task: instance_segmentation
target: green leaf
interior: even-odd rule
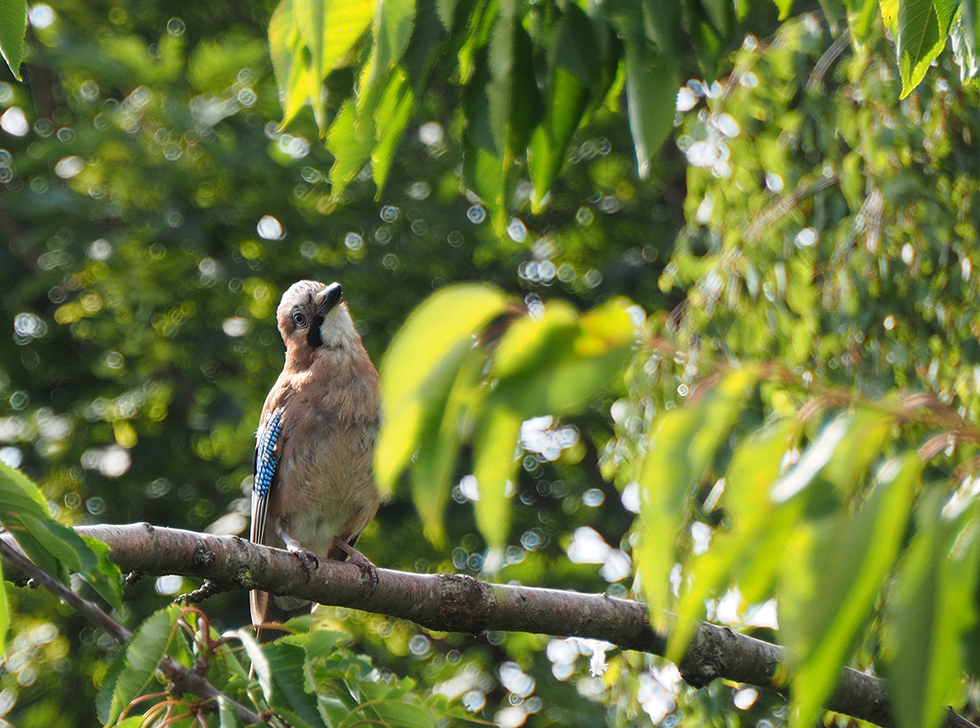
[[[676,110],[676,97],[679,86],[676,55],[668,55],[647,39],[645,26],[652,15],[644,16],[644,8],[638,4],[624,3],[621,7],[622,11],[612,19],[625,44],[626,84],[629,123],[640,177],[644,179],[649,175],[651,162],[672,129]]]
[[[467,352],[462,362],[456,379],[444,404],[433,403],[433,412],[443,411],[442,417],[435,416],[426,421],[426,429],[420,438],[420,448],[411,472],[413,500],[422,521],[425,534],[436,546],[441,547],[445,544],[444,513],[451,491],[454,470],[467,425],[476,418],[483,390],[482,376],[487,360],[486,352],[481,347],[474,347]]]
[[[923,463],[916,453],[906,453],[882,466],[874,493],[856,514],[837,513],[819,520],[798,525],[789,547],[782,556],[783,570],[779,595],[780,638],[792,657],[791,711],[798,725],[814,725],[823,711],[822,706],[834,688],[841,668],[849,659],[872,613],[875,602],[895,564],[911,513],[912,503],[921,481]],[[834,459],[843,459],[845,453],[837,452]]]
[[[625,299],[617,299],[580,316],[565,302],[553,301],[546,304],[540,319],[527,316],[514,323],[499,342],[490,374],[498,382],[488,397],[488,404],[504,406],[518,413],[525,419],[545,415],[559,415],[577,412],[604,390],[619,381],[635,341],[635,329],[627,310],[631,303]]]
[[[27,0],[0,0],[0,52],[17,81],[22,81],[19,68],[22,63],[27,23]]]
[[[692,493],[706,475],[718,448],[731,429],[746,397],[758,378],[758,369],[749,368],[731,372],[699,402],[666,412],[654,427],[648,441],[648,448],[640,469],[641,509],[637,558],[644,596],[651,609],[654,628],[660,631],[666,626],[665,610],[668,606],[671,593],[669,578],[676,560],[675,549],[678,536],[687,525]]]
[[[374,16],[376,0],[291,0],[295,21],[310,56],[310,68],[308,98],[313,108],[317,123],[323,133],[327,127],[322,90],[322,81],[342,63],[369,26]]]
[[[941,723],[946,706],[959,682],[963,663],[960,640],[976,623],[977,615],[974,601],[980,564],[980,503],[956,498],[949,500],[942,488],[934,488],[922,496],[916,517],[917,529],[900,570],[897,594],[887,613],[882,649],[884,668],[899,728],[934,728]]]
[[[283,108],[283,119],[281,126],[287,125],[299,112],[309,99],[311,88],[317,84],[303,38],[295,18],[292,0],[281,0],[270,20],[269,31],[270,54],[279,90],[280,102]]]
[[[10,624],[10,617],[5,584],[3,579],[2,564],[0,562],[0,659],[6,659],[6,639]]]
[[[656,45],[657,49],[663,57],[671,59],[678,59],[678,39],[680,34],[681,0],[643,0],[642,6],[645,37]]]
[[[239,728],[243,725],[234,706],[231,701],[224,695],[218,695],[217,700],[218,704],[219,728]]]
[[[507,491],[508,481],[513,482],[517,468],[517,453],[518,439],[523,418],[506,407],[495,407],[488,410],[482,419],[474,444],[474,473],[479,487],[479,499],[475,504],[476,523],[481,533],[492,548],[501,548],[505,545],[510,523],[510,503]]]
[[[245,627],[234,632],[242,644],[251,662],[252,668],[266,702],[272,703],[272,680],[271,671],[268,659],[261,646],[255,638],[250,628]]]
[[[543,120],[534,128],[528,150],[528,167],[533,185],[532,210],[536,215],[542,208],[542,202],[558,175],[567,156],[568,148],[599,81],[599,70],[595,63],[599,49],[590,19],[578,5],[569,3],[552,40],[549,56],[549,70]]]
[[[945,46],[951,24],[959,6],[958,0],[904,0],[898,4],[898,31],[896,50],[902,84],[901,98],[905,98],[923,79],[932,61],[936,59]]]
[[[369,159],[375,142],[373,119],[358,118],[355,103],[348,98],[342,105],[327,133],[326,147],[335,158],[330,170],[330,178],[333,197],[339,198],[349,184],[362,170]]]
[[[468,351],[475,345],[476,337],[491,320],[504,312],[508,303],[507,297],[495,287],[477,284],[446,286],[431,296],[415,310],[394,337],[381,362],[380,371],[385,414],[375,454],[375,470],[377,483],[382,492],[389,494],[418,447],[428,419],[442,414],[438,411]]]
[[[278,713],[282,714],[292,726],[323,726],[317,703],[317,696],[307,684],[305,665],[306,652],[301,646],[292,644],[284,639],[265,645],[264,651],[269,663],[270,672],[276,688],[272,703]]]
[[[83,572],[84,578],[108,603],[114,609],[121,612],[124,608],[122,600],[122,575],[118,566],[109,559],[109,547],[104,543],[91,537],[83,536],[83,539],[96,557],[96,563],[90,568]]]
[[[515,185],[516,160],[525,152],[529,136],[541,110],[541,98],[532,73],[526,71],[532,67],[533,59],[531,40],[515,13],[515,0],[502,0],[488,43],[479,50],[476,56],[475,72],[464,93],[463,108],[467,124],[463,134],[463,175],[465,183],[478,194],[488,208],[496,233],[502,235],[506,227],[512,193]]]
[[[779,20],[782,21],[788,17],[793,5],[793,0],[773,0],[779,11]]]
[[[373,35],[373,49],[372,47],[374,73],[379,74],[385,73],[400,60],[407,47],[413,31],[416,11],[416,0],[384,0],[379,2],[374,16]]]
[[[670,632],[666,658],[676,663],[680,661],[696,629],[698,621],[704,618],[706,600],[730,582],[734,570],[747,567],[745,560],[756,554],[766,553],[770,558],[781,550],[765,551],[759,545],[768,537],[780,531],[773,519],[774,506],[769,497],[769,487],[778,478],[785,454],[798,438],[801,425],[797,420],[788,418],[773,422],[744,440],[734,452],[726,477],[724,497],[725,509],[731,516],[732,528],[713,537],[709,550],[694,560],[690,567],[691,578],[686,580],[676,610],[678,618]]]
[[[30,559],[40,568],[63,583],[67,583],[68,570],[86,572],[97,564],[97,557],[85,540],[73,530],[56,522],[52,519],[46,502],[37,487],[17,470],[0,461],[0,522],[8,530]]]
[[[879,5],[878,0],[849,0],[848,5],[848,26],[856,41],[861,44],[867,40],[871,32]]]
[[[115,722],[123,710],[148,687],[154,679],[154,675],[174,636],[176,620],[180,615],[180,608],[174,604],[153,614],[142,623],[125,646],[125,650],[110,669],[102,686],[97,704],[99,708],[99,719],[106,725]]]
[[[414,110],[416,105],[416,95],[403,69],[399,68],[393,72],[375,113],[375,126],[378,139],[371,153],[373,179],[377,187],[377,198],[383,192],[398,146]]]

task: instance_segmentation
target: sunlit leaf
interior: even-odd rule
[[[218,705],[219,728],[240,728],[242,723],[234,706],[231,701],[225,695],[219,695],[217,699]]]
[[[477,526],[491,547],[502,548],[505,544],[510,524],[510,503],[507,492],[507,481],[513,483],[517,469],[517,443],[523,418],[505,407],[496,407],[487,411],[482,418],[474,443],[474,473],[479,487],[479,499],[475,504]]]
[[[671,592],[669,577],[676,561],[675,548],[678,535],[686,525],[693,491],[705,476],[718,448],[731,429],[745,399],[758,376],[756,368],[732,371],[711,391],[695,404],[669,411],[654,426],[640,473],[641,513],[637,559],[645,598],[650,606],[655,629],[659,630],[666,626],[665,610],[669,604]]]
[[[884,666],[898,727],[903,728],[934,728],[941,723],[945,708],[960,679],[963,662],[960,639],[977,621],[977,607],[973,601],[980,567],[980,505],[975,501],[958,514],[955,500],[946,505],[947,495],[940,487],[924,493],[916,513],[916,532],[899,571],[898,592],[887,613],[883,646]]]
[[[19,69],[22,62],[27,23],[27,0],[0,0],[0,52],[12,73],[18,81],[22,80]]]
[[[375,454],[376,480],[382,492],[390,492],[419,445],[419,439],[428,418],[435,416],[433,405],[443,402],[466,354],[475,344],[475,337],[491,320],[505,311],[509,299],[498,289],[486,285],[466,284],[446,287],[433,294],[414,311],[393,339],[382,361],[380,369],[385,416]]]
[[[6,659],[7,655],[6,648],[7,635],[10,625],[10,617],[6,591],[6,587],[3,580],[2,562],[0,564],[0,659]]]
[[[787,550],[783,555],[783,571],[779,595],[780,640],[789,648],[792,670],[791,710],[800,725],[813,725],[822,712],[822,706],[835,686],[840,669],[850,657],[872,612],[875,601],[894,567],[910,515],[913,499],[920,483],[923,463],[915,453],[908,453],[887,463],[879,472],[877,486],[868,501],[853,515],[839,512],[816,521],[799,524]],[[846,454],[837,452],[834,459]]]
[[[123,652],[110,670],[111,681],[108,674],[100,690],[99,707],[99,717],[103,724],[109,724],[115,721],[123,710],[150,685],[175,633],[176,620],[180,615],[180,608],[175,604],[154,613],[142,623],[127,643]]]
[[[373,64],[375,74],[385,74],[389,68],[400,60],[407,47],[413,30],[416,11],[416,0],[383,0],[377,4],[373,26]]]
[[[737,568],[746,568],[745,560],[752,554],[763,554],[775,561],[782,550],[762,550],[762,540],[780,531],[773,517],[774,505],[769,497],[769,488],[779,475],[785,454],[798,438],[801,423],[788,417],[775,422],[758,431],[741,443],[734,453],[726,477],[724,500],[726,510],[731,514],[732,531],[715,536],[708,551],[695,559],[689,568],[691,577],[681,593],[676,610],[678,617],[669,635],[667,658],[675,662],[680,660],[694,634],[698,621],[705,616],[705,600],[728,583]],[[769,573],[777,571],[774,566]]]
[[[280,102],[283,108],[282,127],[289,123],[309,100],[309,89],[315,85],[313,69],[310,64],[305,44],[294,14],[292,0],[281,0],[270,20],[268,32],[271,58],[279,89]]]
[[[358,119],[355,102],[347,100],[342,105],[327,133],[327,148],[334,156],[334,162],[330,170],[332,193],[336,198],[342,195],[347,186],[362,170],[369,159],[375,142],[373,119]]]
[[[959,6],[958,0],[904,0],[898,4],[898,35],[896,41],[896,50],[902,85],[901,99],[906,97],[923,79],[930,65],[938,56],[945,46],[951,24]]]
[[[445,542],[444,511],[451,492],[453,473],[464,436],[464,430],[475,417],[479,401],[483,394],[483,389],[480,385],[487,357],[482,348],[469,349],[462,362],[457,377],[443,404],[434,403],[433,410],[443,412],[441,417],[431,417],[426,424],[426,430],[420,438],[420,448],[412,470],[412,496],[427,536],[435,545],[442,546]]]
[[[489,396],[490,401],[502,403],[527,418],[550,414],[559,415],[576,411],[619,379],[635,339],[635,330],[627,310],[629,303],[621,298],[577,317],[569,304],[559,301],[548,302],[540,319],[528,316],[515,322],[499,342],[490,376],[497,379],[497,385]]]
[[[375,113],[375,123],[377,142],[371,152],[373,178],[377,187],[377,195],[380,196],[385,187],[390,170],[395,158],[399,143],[410,120],[416,101],[415,93],[403,70],[399,68],[392,73],[387,87]]]

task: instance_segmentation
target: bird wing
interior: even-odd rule
[[[278,407],[259,424],[253,470],[253,486],[251,500],[251,517],[250,540],[255,543],[262,543],[265,535],[266,517],[269,500],[278,464],[276,447],[283,427],[283,407]]]

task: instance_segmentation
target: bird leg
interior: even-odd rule
[[[379,582],[379,577],[377,569],[373,563],[353,546],[336,536],[333,538],[333,544],[349,556],[351,563],[359,567],[362,571],[362,575],[368,578],[372,589],[372,592],[376,590]]]
[[[309,581],[312,575],[310,564],[312,562],[314,568],[318,568],[319,564],[318,557],[311,551],[302,546],[299,542],[279,527],[277,533],[283,541],[287,550],[296,555],[300,561],[307,575],[307,581]]]

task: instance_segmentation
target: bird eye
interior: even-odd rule
[[[295,311],[292,315],[292,319],[294,324],[297,328],[304,328],[307,324],[307,320],[306,315],[299,311]]]

